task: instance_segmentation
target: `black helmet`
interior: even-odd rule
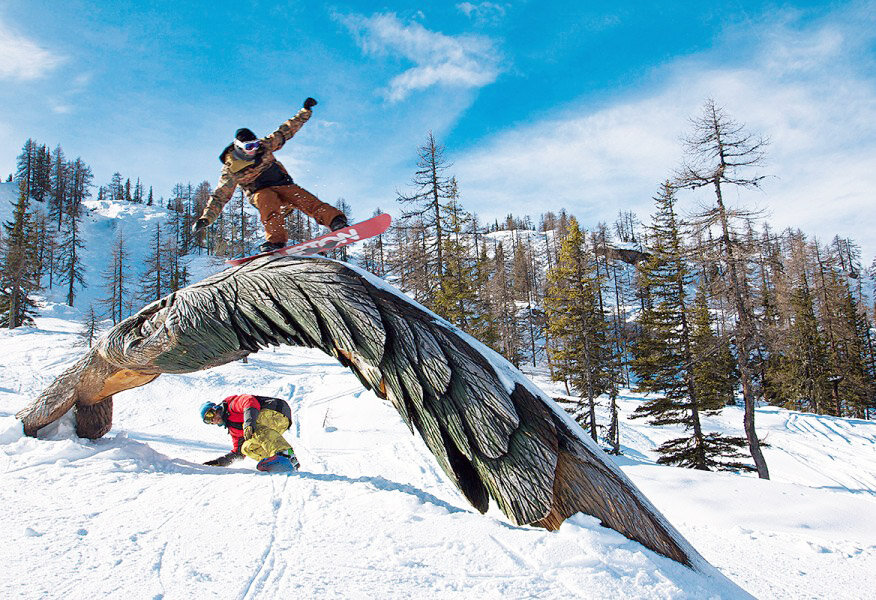
[[[248,128],[241,128],[236,131],[235,135],[235,139],[244,142],[252,141],[257,140],[257,136]]]

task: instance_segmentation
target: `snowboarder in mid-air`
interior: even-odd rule
[[[266,234],[266,241],[260,245],[260,252],[269,252],[284,247],[288,240],[288,233],[285,227],[285,216],[294,209],[298,209],[333,231],[343,228],[348,225],[345,215],[338,209],[321,201],[313,194],[296,184],[283,166],[273,155],[294,135],[312,115],[312,109],[318,102],[312,98],[307,98],[296,115],[282,124],[274,133],[260,139],[248,128],[237,129],[233,142],[222,151],[219,158],[223,165],[218,185],[211,195],[201,216],[192,226],[193,233],[197,234],[216,220],[238,185],[243,189],[250,202],[258,209]]]
[[[240,459],[248,457],[258,461],[257,469],[261,471],[274,472],[294,471],[298,469],[299,464],[292,447],[282,435],[291,426],[291,411],[288,403],[281,399],[245,394],[228,396],[220,403],[205,402],[201,408],[201,418],[206,423],[226,427],[233,440],[232,451],[222,456],[204,463],[209,466],[227,466]]]

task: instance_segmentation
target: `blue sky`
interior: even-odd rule
[[[453,163],[465,207],[488,219],[568,208],[587,226],[613,219],[619,210],[633,210],[646,219],[659,183],[678,165],[688,120],[709,96],[752,131],[772,140],[764,173],[771,176],[762,192],[732,194],[730,199],[767,209],[776,227],[794,226],[827,239],[836,234],[853,237],[864,246],[868,264],[876,252],[871,232],[876,230],[876,71],[874,67],[876,4],[808,2],[509,2],[385,3],[250,2],[52,2],[8,0],[0,3],[0,171],[8,175],[25,138],[63,147],[70,158],[80,156],[94,168],[97,183],[106,183],[115,170],[155,186],[156,194],[167,196],[175,182],[217,181],[218,153],[239,126],[265,135],[296,110],[307,95],[319,99],[313,119],[279,155],[297,181],[331,203],[343,196],[361,219],[378,207],[397,213],[396,190],[404,191],[414,170],[416,148],[432,130]],[[686,193],[681,205],[692,210],[702,198]]]

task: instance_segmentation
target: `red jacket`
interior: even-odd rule
[[[291,411],[289,406],[284,400],[270,397],[256,396],[249,394],[241,394],[227,397],[222,401],[223,409],[223,422],[232,438],[234,452],[240,452],[240,446],[244,440],[244,426],[249,425],[254,426],[259,412],[263,409],[270,409],[281,413],[291,421]]]
[[[223,423],[227,428],[232,438],[233,444],[233,451],[240,452],[240,446],[243,441],[244,431],[244,411],[249,408],[261,409],[261,404],[255,396],[248,394],[228,396],[222,401],[223,409]]]

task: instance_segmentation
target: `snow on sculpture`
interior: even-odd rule
[[[112,426],[112,395],[148,383],[163,373],[188,373],[228,363],[271,345],[286,344],[317,348],[338,359],[378,396],[390,400],[411,429],[419,433],[450,480],[477,510],[486,512],[491,496],[511,522],[555,529],[578,511],[594,516],[605,525],[659,553],[701,571],[712,569],[593,442],[556,404],[510,364],[379,279],[342,263],[319,258],[269,257],[221,272],[153,303],[114,327],[87,353],[18,414],[28,436],[74,409],[78,436],[101,438]]]

